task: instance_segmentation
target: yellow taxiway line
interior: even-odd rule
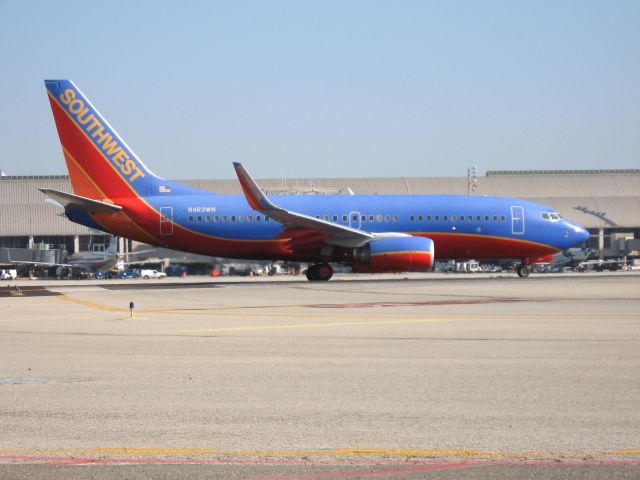
[[[432,449],[410,448],[346,448],[323,450],[282,451],[230,451],[206,448],[118,448],[66,449],[0,449],[0,455],[35,455],[102,456],[133,455],[142,456],[206,456],[229,457],[374,457],[401,458],[522,458],[526,459],[553,458],[597,458],[607,457],[630,458],[640,458],[640,448],[634,449],[621,449],[609,451],[572,452],[562,451],[526,452],[498,452],[467,449]]]

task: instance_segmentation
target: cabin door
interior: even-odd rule
[[[160,221],[159,226],[161,235],[173,235],[173,207],[160,207]]]
[[[511,206],[512,226],[512,234],[517,235],[521,235],[525,233],[524,218],[524,208],[521,206]]]

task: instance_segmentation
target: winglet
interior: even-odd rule
[[[269,200],[265,194],[246,170],[240,163],[234,161],[233,165],[248,203],[252,209],[259,211],[266,211],[281,210]]]

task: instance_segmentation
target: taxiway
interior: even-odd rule
[[[640,469],[640,274],[628,273],[537,276],[528,279],[422,275],[369,277],[340,276],[328,283],[258,279],[238,282],[184,279],[178,281],[88,282],[19,282],[25,294],[0,297],[0,477],[57,464],[91,464],[108,478],[112,468],[151,469],[167,464],[220,478],[280,478],[353,477],[363,469],[382,469],[375,478],[428,478],[433,465],[458,471],[455,478],[478,478],[477,464],[505,472],[512,468],[549,468],[563,478],[572,476],[553,467],[601,472],[597,478],[621,478]],[[134,301],[133,319],[127,306]],[[28,294],[36,284],[39,295]]]

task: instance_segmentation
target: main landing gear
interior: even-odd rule
[[[516,269],[518,276],[522,278],[525,278],[529,276],[531,272],[531,268],[529,266],[525,265],[519,265]]]
[[[333,273],[333,269],[330,264],[326,263],[322,263],[318,264],[315,264],[308,267],[306,272],[306,276],[309,281],[328,281],[332,277]]]

